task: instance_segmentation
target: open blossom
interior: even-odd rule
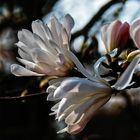
[[[47,99],[53,101],[57,100],[61,100],[54,106],[53,106],[51,110],[55,112],[52,114],[56,114],[56,118],[59,121],[65,120],[65,122],[67,126],[63,129],[58,132],[58,133],[67,132],[71,134],[75,134],[81,131],[96,112],[99,108],[105,104],[110,98],[112,94],[112,90],[111,87],[103,83],[99,82],[91,81],[83,78],[74,77],[65,79],[59,86],[59,82],[52,84],[46,91],[50,93]]]
[[[115,49],[116,48],[121,48],[126,45],[127,42],[129,37],[129,24],[127,22],[123,23],[121,21],[117,20],[116,20],[110,24],[108,24],[104,25],[101,29],[101,33],[102,39],[106,48],[107,53],[108,53]]]
[[[24,29],[23,30],[18,32],[18,37],[19,41],[17,44],[18,48],[18,52],[21,58],[17,58],[19,62],[26,66],[24,67],[22,66],[17,64],[13,64],[11,67],[11,71],[14,75],[19,76],[35,76],[50,75],[63,76],[67,75],[69,71],[73,68],[74,64],[70,59],[68,59],[64,52],[65,50],[69,50],[69,44],[71,36],[71,30],[74,24],[74,22],[71,16],[70,15],[66,15],[64,19],[63,24],[60,23],[56,17],[52,17],[49,22],[47,26],[39,20],[35,21],[32,22],[32,29],[33,33],[28,30]]]
[[[47,100],[53,101],[57,101],[59,102],[50,109],[54,112],[50,114],[52,115],[56,115],[56,120],[60,121],[64,120],[66,127],[58,132],[59,133],[67,132],[71,134],[76,134],[83,130],[86,125],[95,114],[104,104],[108,102],[112,95],[119,91],[126,89],[131,83],[132,78],[136,68],[140,61],[140,55],[137,55],[130,64],[117,81],[113,86],[110,86],[107,81],[99,79],[98,78],[93,76],[91,80],[84,78],[73,77],[64,79],[65,80],[55,80],[51,82],[49,88],[48,86],[47,91],[49,94]]]

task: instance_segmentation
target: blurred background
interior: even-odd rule
[[[18,63],[16,59],[18,55],[15,43],[17,42],[17,32],[23,28],[31,30],[31,23],[33,20],[40,19],[46,23],[52,15],[57,16],[59,20],[62,20],[65,14],[69,13],[74,19],[75,25],[72,31],[71,49],[85,66],[90,67],[99,57],[105,53],[105,49],[100,36],[100,29],[102,25],[109,23],[116,19],[120,19],[122,22],[126,21],[130,23],[140,17],[140,0],[74,0],[0,0],[0,140],[77,140],[140,140],[140,106],[134,107],[130,107],[129,98],[125,97],[120,97],[114,98],[102,109],[99,112],[80,134],[73,136],[66,134],[55,134],[59,129],[63,128],[63,123],[57,123],[53,116],[49,116],[50,109],[53,104],[54,103],[46,101],[47,93],[45,95],[44,93],[48,83],[48,77],[16,77],[10,73],[10,65],[14,63]]]

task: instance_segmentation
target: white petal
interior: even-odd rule
[[[108,51],[107,40],[107,29],[109,25],[110,24],[108,24],[104,25],[101,29],[101,37],[105,45],[107,51]]]
[[[64,49],[63,50],[68,58],[74,62],[74,63],[82,74],[89,79],[93,81],[99,82],[100,81],[93,76],[94,75],[89,74],[83,66],[78,59],[71,51]]]
[[[34,70],[36,66],[36,64],[27,60],[23,59],[21,59],[17,57],[17,60],[26,66],[26,68],[30,70]]]
[[[42,27],[43,27],[43,24],[41,20],[35,20],[37,21],[33,21],[31,26],[32,26],[33,33],[37,34],[39,36],[44,40],[48,39],[47,38],[47,37]]]
[[[63,42],[61,43],[63,43],[63,47],[67,46],[67,49],[69,49],[68,45],[69,46],[70,37],[69,39],[70,34],[69,36],[65,28],[62,27],[61,30],[61,34]]]
[[[129,86],[130,83],[132,79],[133,75],[133,73],[134,73],[137,66],[140,61],[140,55],[137,55],[129,65],[126,70],[125,70],[121,76],[117,81],[113,87],[118,90],[120,90],[124,89],[128,86]]]
[[[103,83],[89,81],[89,80],[82,78],[72,77],[74,78],[68,78],[63,81],[59,87],[55,90],[54,94],[54,98],[60,98],[60,99],[68,96],[71,95],[71,96],[74,95],[75,97],[80,95],[82,98],[82,95],[90,96],[91,94],[100,93],[104,93],[104,91],[110,92],[111,88]]]
[[[65,122],[66,124],[71,125],[76,124],[74,123],[79,123],[88,109],[92,106],[91,105],[95,104],[99,101],[104,98],[106,98],[106,96],[105,95],[101,95],[96,97],[94,97],[94,96],[90,98],[82,103],[81,103],[77,105],[76,103],[76,108],[66,117]]]
[[[52,37],[55,43],[58,44],[59,47],[61,45],[59,41],[59,36],[57,32],[57,28],[60,28],[56,26],[59,24],[55,24],[58,22],[56,18],[55,17],[54,15],[52,18],[51,16],[51,19],[48,24],[49,29],[50,28],[52,35]]]
[[[70,112],[69,113],[73,112],[72,115],[75,111],[76,114],[76,112],[78,113],[79,111],[79,116],[77,113],[76,116],[79,117],[82,115],[82,111],[84,111],[84,107],[88,107],[92,103],[99,101],[97,100],[106,96],[111,96],[111,94],[109,93],[106,92],[108,91],[104,91],[104,93],[94,93],[94,92],[89,95],[86,95],[86,92],[84,95],[79,93],[75,94],[77,96],[71,95],[67,96],[69,97],[63,98],[60,102],[60,104],[58,110],[57,117],[58,117],[62,114],[63,114],[67,115],[64,113],[70,105],[74,105],[73,108],[74,109]],[[82,110],[80,109],[83,108]],[[76,119],[75,122],[78,118],[77,119],[75,118]],[[85,109],[86,111],[86,108]]]
[[[36,41],[33,36],[33,35],[29,30],[23,29],[23,30],[18,32],[18,39],[30,48],[40,47],[36,44]]]
[[[100,74],[100,69],[102,65],[101,66],[102,62],[106,62],[107,58],[106,56],[102,56],[102,57],[98,59],[94,65],[94,71],[99,80],[105,84],[109,86],[109,83],[104,80],[100,75],[101,73]],[[113,57],[117,54],[118,50],[117,48],[115,49],[111,52],[108,54],[112,57]],[[107,69],[106,68],[106,73],[107,71],[108,70],[109,73],[109,70],[112,70],[110,69]]]
[[[29,51],[28,53],[22,49],[19,48],[18,51],[19,55],[24,59],[31,61],[33,61],[30,55],[29,53],[28,55]]]
[[[53,84],[48,87],[46,92],[50,93],[48,94],[53,94],[54,92],[58,87],[59,85],[60,87],[61,82],[57,82]]]
[[[136,66],[135,73],[140,72],[140,64],[139,64]]]
[[[97,102],[90,107],[86,112],[83,117],[80,121],[79,123],[72,125],[68,125],[66,129],[67,132],[71,134],[76,134],[83,130],[86,125],[95,114],[97,110],[105,104],[110,98],[110,96],[108,97],[106,97],[102,99],[99,99],[101,100]]]
[[[140,34],[140,26],[138,26],[134,29],[133,33],[134,31],[133,35],[134,33],[133,39],[137,47],[140,49],[140,40],[139,42]]]
[[[64,19],[63,27],[64,26],[65,27],[68,34],[69,35],[70,35],[71,29],[72,29],[74,25],[74,21],[72,17],[68,14],[67,14]]]
[[[42,50],[38,48],[36,48],[32,50],[31,53],[32,58],[36,63],[40,62],[45,63],[50,65],[54,65],[55,67],[56,63],[55,60],[56,62],[56,57],[48,52]]]
[[[58,103],[54,105],[51,109],[51,111],[57,111],[60,103],[59,101]]]
[[[11,73],[17,76],[42,76],[45,74],[40,74],[29,70],[17,64],[12,64],[11,67]]]
[[[134,33],[134,31],[137,26],[140,25],[140,20],[137,20],[134,22],[133,23],[130,27],[130,34],[133,39]]]

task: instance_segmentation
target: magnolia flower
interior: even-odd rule
[[[52,115],[56,115],[56,120],[60,121],[64,120],[66,127],[58,132],[59,133],[67,132],[71,134],[75,134],[78,133],[83,130],[86,125],[99,109],[111,98],[112,94],[116,94],[117,92],[125,89],[129,86],[130,86],[133,75],[136,67],[140,61],[140,54],[133,59],[133,60],[121,76],[113,86],[110,86],[105,80],[97,79],[96,77],[92,77],[89,81],[89,77],[88,79],[75,77],[67,78],[63,80],[55,80],[51,82],[49,87],[48,87],[47,91],[49,94],[47,98],[47,100],[54,101],[58,101],[58,103],[51,108],[53,109],[50,109],[54,112],[50,114]],[[84,72],[82,69],[82,73]]]
[[[71,134],[75,134],[81,131],[96,112],[99,108],[105,104],[110,98],[112,94],[112,90],[110,86],[104,83],[92,81],[83,78],[71,77],[73,78],[68,78],[64,80],[61,84],[57,82],[51,85],[47,90],[50,94],[48,96],[47,100],[55,101],[56,100],[61,100],[54,106],[53,106],[51,110],[55,112],[52,114],[56,114],[56,118],[59,121],[65,120],[65,122],[67,126],[63,129],[58,132],[59,133],[65,132],[65,131]]]
[[[108,53],[115,49],[116,48],[122,48],[126,44],[129,37],[129,24],[127,22],[123,23],[121,21],[117,20],[116,20],[110,24],[108,24],[104,25],[101,29],[101,33],[102,39],[104,43],[107,53]]]
[[[32,27],[33,33],[28,30],[24,29],[23,30],[18,32],[18,37],[19,41],[16,45],[18,46],[18,52],[21,58],[17,58],[19,62],[26,66],[24,67],[22,66],[17,64],[13,64],[11,67],[11,71],[14,75],[19,76],[37,76],[48,75],[63,76],[67,75],[69,71],[73,68],[74,64],[71,60],[67,58],[64,51],[69,49],[69,44],[71,36],[71,30],[74,24],[74,22],[71,16],[70,15],[66,15],[64,19],[64,20],[63,24],[60,23],[56,17],[52,17],[48,24],[49,25],[46,25],[39,20],[35,21],[32,22]]]

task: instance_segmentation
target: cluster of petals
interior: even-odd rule
[[[117,20],[113,21],[112,23],[104,25],[101,29],[101,36],[105,46],[107,53],[108,53],[115,49],[116,48],[123,48],[126,44],[128,40],[129,36],[129,24],[126,22],[122,23],[121,21]]]
[[[69,71],[73,68],[74,64],[73,63],[70,59],[68,59],[64,52],[65,50],[69,50],[70,41],[71,35],[71,30],[74,24],[74,22],[71,16],[67,14],[64,18],[63,24],[62,25],[54,15],[50,20],[46,26],[42,21],[38,20],[32,22],[32,29],[33,33],[28,30],[24,29],[23,30],[18,32],[18,37],[19,41],[16,45],[18,46],[18,52],[21,58],[17,58],[19,62],[26,66],[25,67],[17,64],[13,64],[11,67],[11,71],[14,75],[19,76],[37,76],[48,75],[63,76],[67,75]]]
[[[63,80],[55,80],[51,82],[49,87],[48,87],[47,91],[49,94],[47,100],[54,101],[58,101],[58,103],[53,106],[51,110],[54,112],[50,115],[55,115],[59,122],[60,121],[64,121],[66,125],[66,127],[58,132],[59,133],[67,132],[71,134],[76,134],[83,130],[86,125],[95,114],[104,104],[108,102],[112,95],[117,93],[114,93],[122,90],[129,86],[130,86],[133,75],[137,66],[140,61],[140,55],[137,55],[133,60],[128,67],[123,73],[121,76],[113,86],[110,86],[107,81],[98,79],[99,78],[95,77],[92,78],[96,80],[91,80],[84,78],[73,77],[67,78]]]
[[[53,106],[51,110],[54,111],[53,114],[56,115],[56,119],[59,121],[65,120],[65,122],[67,126],[63,129],[58,132],[58,133],[67,132],[71,134],[75,134],[80,132],[85,126],[87,123],[101,106],[105,104],[110,98],[112,94],[112,90],[110,86],[104,83],[102,83],[98,81],[91,81],[85,78],[71,77],[72,78],[67,78],[63,81],[60,84],[60,81],[55,82],[51,85],[48,87],[47,92],[49,92],[48,98],[47,99],[51,101],[60,101],[55,105]]]

